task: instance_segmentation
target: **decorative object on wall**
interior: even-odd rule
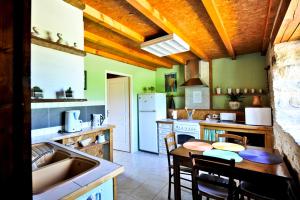
[[[263,106],[262,105],[262,103],[261,96],[255,96],[257,95],[253,96],[252,102],[252,106],[259,107]]]
[[[57,33],[58,40],[56,42],[60,44],[64,43],[63,42],[62,35],[61,33]]]
[[[84,90],[87,90],[87,70],[84,70]]]
[[[240,107],[241,103],[241,99],[245,97],[240,93],[236,94],[234,93],[230,93],[232,94],[227,94],[227,95],[229,99],[229,105],[230,109],[234,110],[238,110]]]
[[[38,28],[34,26],[33,28],[32,26],[33,32],[30,33],[34,36],[38,36],[39,34],[39,29]]]
[[[173,97],[173,95],[170,95],[169,98],[170,98],[169,103],[169,107],[167,108],[172,109],[176,109],[176,107]]]
[[[32,89],[32,98],[37,99],[43,98],[43,90],[37,86],[34,86]]]
[[[56,95],[57,99],[65,99],[66,97],[65,92],[62,88],[61,90],[56,92]]]
[[[175,73],[165,74],[165,92],[177,92],[177,78],[176,74],[177,76],[176,71]]]
[[[221,93],[222,89],[220,87],[216,87],[216,94],[221,94],[222,92]]]
[[[232,93],[232,88],[227,88],[227,93],[230,94]]]
[[[53,41],[51,34],[51,32],[50,31],[46,31],[46,39],[50,41]]]
[[[65,92],[66,96],[66,98],[73,98],[73,92],[70,86]]]

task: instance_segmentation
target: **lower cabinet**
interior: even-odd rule
[[[162,154],[166,154],[167,152],[166,153],[166,148],[164,140],[165,136],[170,133],[173,132],[173,124],[171,123],[162,123],[158,122],[158,129],[159,145],[159,153]]]
[[[112,200],[114,199],[113,184],[113,180],[111,179],[105,182],[93,189],[89,191],[83,195],[77,198],[76,200]]]

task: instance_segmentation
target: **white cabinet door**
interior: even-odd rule
[[[139,149],[142,150],[151,152],[158,153],[158,138],[156,124],[156,113],[154,112],[141,112],[140,110],[139,115]]]

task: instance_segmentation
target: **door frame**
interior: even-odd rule
[[[133,86],[132,75],[124,73],[114,71],[106,70],[105,71],[104,75],[105,77],[105,114],[107,117],[108,109],[108,88],[108,83],[107,74],[112,74],[117,75],[124,76],[129,78],[129,115],[129,153],[133,152],[132,151],[132,146],[131,148],[132,142],[132,132],[133,122],[132,118],[133,108]]]

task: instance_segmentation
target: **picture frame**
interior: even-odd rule
[[[170,92],[177,92],[177,73],[175,72],[173,73],[165,74],[165,92],[169,93]]]
[[[87,90],[87,72],[88,71],[84,70],[84,90]]]

